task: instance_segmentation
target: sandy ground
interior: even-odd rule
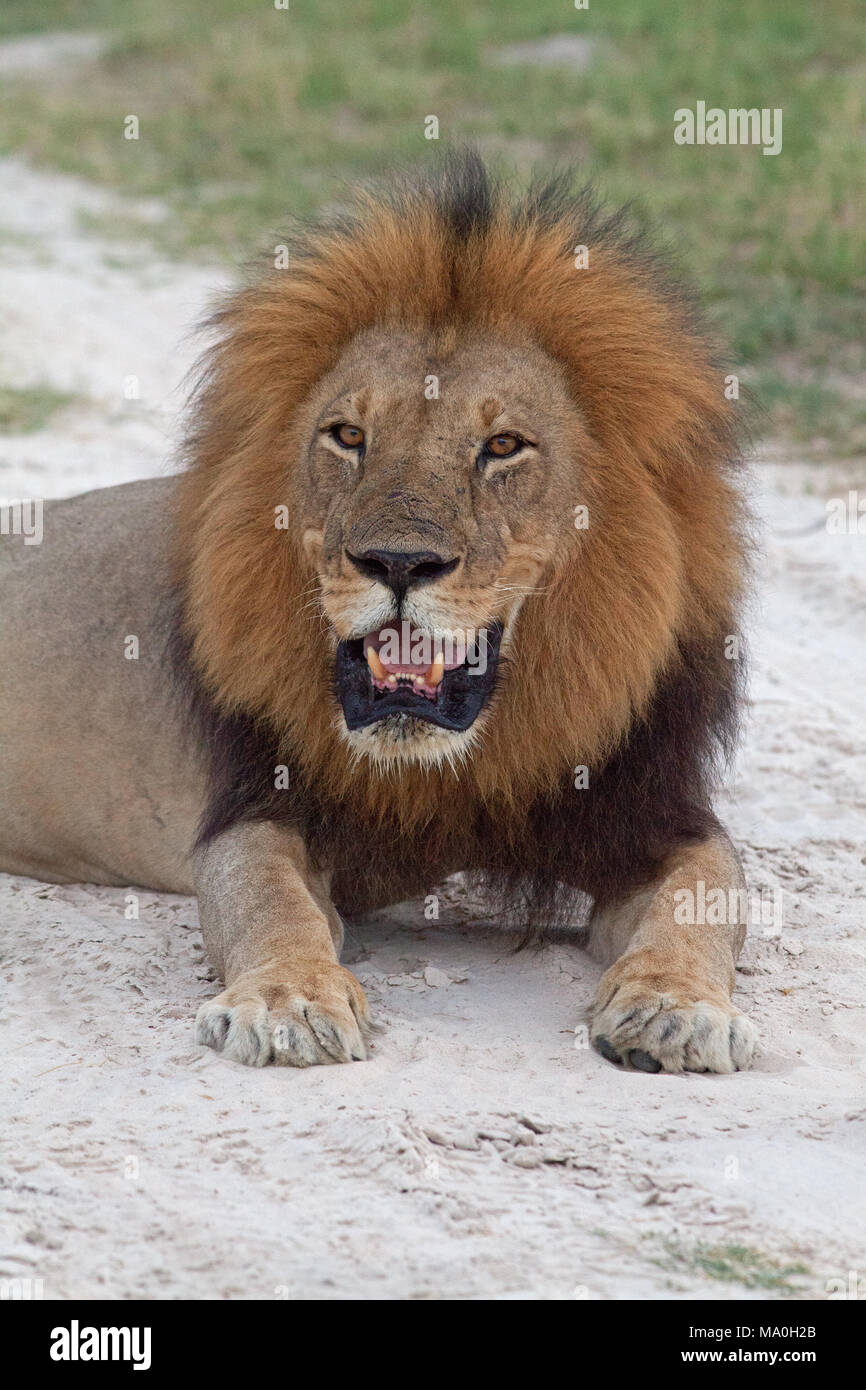
[[[823,1298],[828,1280],[866,1272],[864,973],[866,753],[862,731],[866,662],[866,537],[826,532],[824,501],[858,482],[851,468],[814,468],[781,458],[756,466],[757,503],[768,519],[753,626],[754,680],[748,734],[721,808],[741,846],[754,890],[781,894],[781,920],[755,925],[738,973],[738,1001],[759,1025],[763,1048],[754,1072],[727,1077],[621,1074],[586,1049],[573,1030],[600,974],[571,940],[514,956],[504,938],[471,927],[456,905],[453,925],[430,924],[413,908],[353,927],[347,952],[384,1026],[365,1066],[250,1072],[193,1045],[195,1007],[217,988],[203,956],[193,901],[141,892],[138,920],[125,920],[126,893],[87,885],[61,888],[0,876],[5,968],[2,1062],[4,1119],[0,1277],[43,1279],[45,1297],[268,1298]],[[161,264],[147,248],[102,241],[81,223],[130,212],[128,205],[76,182],[0,163],[0,383],[49,383],[80,398],[39,434],[0,437],[0,496],[58,496],[171,468],[182,376],[195,351],[185,334],[222,278],[209,268]],[[747,1282],[710,1277],[703,1254],[711,1247]],[[123,396],[128,377],[139,379],[139,400]]]

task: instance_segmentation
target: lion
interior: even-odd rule
[[[607,967],[589,1014],[591,1043],[607,1062],[651,1072],[731,1072],[751,1065],[756,1033],[730,999],[746,925],[736,910],[702,922],[682,906],[716,894],[744,901],[740,862],[711,805],[718,772],[735,736],[743,662],[729,659],[748,576],[747,520],[738,477],[738,425],[719,364],[690,300],[643,238],[559,177],[516,197],[469,152],[429,173],[361,191],[351,211],[299,233],[286,263],[263,268],[219,306],[195,391],[182,473],[47,504],[41,547],[8,535],[3,544],[0,869],[62,883],[79,880],[197,894],[204,944],[225,986],[197,1012],[196,1040],[238,1063],[307,1065],[365,1059],[371,1015],[359,980],[339,962],[344,919],[429,893],[457,873],[484,896],[489,917],[534,934],[564,924],[583,929],[588,950]]]

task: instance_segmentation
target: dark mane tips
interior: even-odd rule
[[[491,226],[499,196],[499,189],[480,156],[475,150],[466,150],[446,157],[427,185],[427,195],[438,216],[456,242],[464,242],[475,236],[484,235]]]

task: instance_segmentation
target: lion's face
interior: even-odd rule
[[[509,679],[508,664],[499,660],[512,644],[515,620],[526,595],[537,591],[565,535],[574,536],[574,507],[579,502],[580,456],[587,429],[552,359],[537,347],[488,336],[459,339],[453,330],[441,337],[368,331],[348,347],[308,400],[298,419],[298,446],[307,453],[302,482],[305,548],[316,569],[333,647],[335,686],[342,711],[343,735],[355,749],[381,762],[452,762],[464,755],[495,710],[494,691]]]
[[[661,678],[677,666],[686,642],[707,651],[730,626],[732,602],[740,583],[739,504],[727,471],[736,429],[721,377],[679,299],[617,219],[601,219],[585,199],[568,204],[554,186],[512,204],[476,167],[454,177],[401,186],[380,201],[365,195],[350,218],[302,237],[287,268],[268,270],[225,302],[213,322],[219,334],[207,356],[187,447],[191,466],[178,488],[176,539],[177,575],[193,666],[207,695],[224,713],[252,718],[278,741],[280,758],[337,805],[352,797],[370,818],[398,815],[402,824],[429,823],[437,805],[471,818],[476,804],[516,813],[581,768],[599,768],[650,709]],[[591,247],[589,264],[577,266],[573,247]]]

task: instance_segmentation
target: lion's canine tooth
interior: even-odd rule
[[[427,672],[425,678],[427,684],[433,687],[438,686],[442,679],[444,674],[445,665],[444,652],[437,652],[433,662]]]
[[[366,648],[366,657],[368,664],[375,679],[379,681],[386,681],[387,673],[382,663],[375,648],[371,645]]]

